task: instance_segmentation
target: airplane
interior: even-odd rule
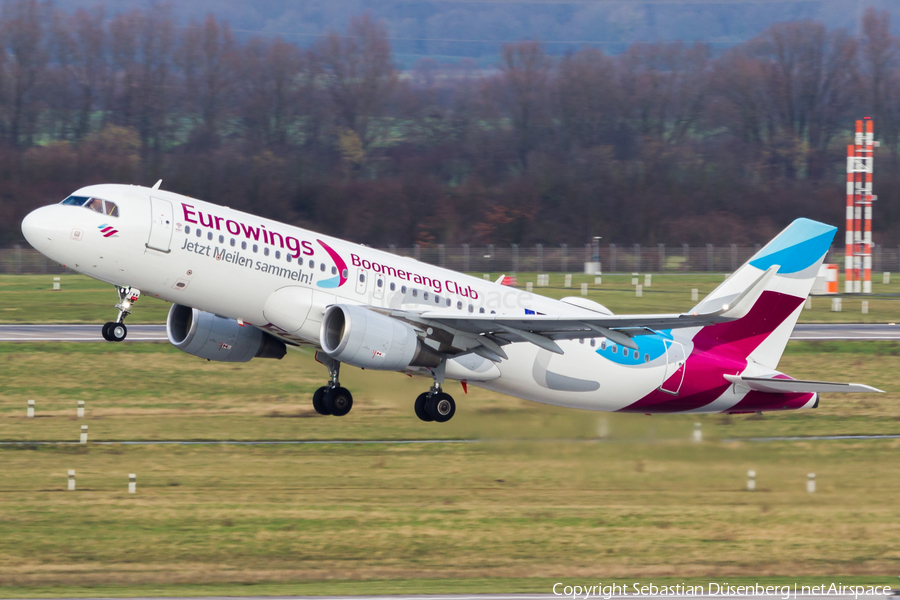
[[[345,416],[353,406],[352,393],[340,385],[340,365],[427,376],[433,384],[413,401],[414,413],[424,422],[447,422],[455,415],[456,402],[444,387],[448,380],[460,381],[466,394],[468,384],[532,401],[577,409],[639,413],[752,413],[817,408],[821,392],[881,392],[862,384],[796,380],[776,369],[837,228],[804,218],[793,222],[693,308],[685,313],[616,315],[600,304],[583,297],[549,298],[161,189],[159,181],[153,188],[113,183],[83,187],[59,203],[35,209],[22,220],[22,232],[33,248],[66,267],[116,287],[118,316],[101,327],[104,339],[115,343],[127,338],[125,320],[140,297],[149,295],[172,303],[166,322],[168,340],[181,351],[213,361],[242,362],[257,358],[282,359],[289,347],[314,347],[317,359],[328,371],[327,383],[313,393],[312,406],[321,415]]]

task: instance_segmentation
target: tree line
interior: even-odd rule
[[[66,13],[38,0],[8,0],[0,14],[0,236],[8,242],[22,238],[18,226],[27,210],[62,198],[81,185],[103,182],[151,184],[161,177],[164,188],[373,245],[583,243],[600,234],[605,242],[656,244],[754,243],[764,241],[796,216],[843,224],[845,155],[856,118],[871,116],[880,142],[875,171],[875,240],[885,245],[900,242],[898,138],[900,134],[900,43],[891,33],[888,13],[867,10],[859,37],[812,21],[778,23],[750,41],[717,53],[704,44],[633,44],[616,56],[588,46],[553,59],[538,40],[504,45],[495,69],[480,69],[470,59],[448,64],[427,57],[405,72],[397,70],[385,26],[366,14],[352,19],[345,32],[332,31],[305,47],[277,38],[239,38],[213,15],[180,27],[165,5],[111,15],[99,8]]]

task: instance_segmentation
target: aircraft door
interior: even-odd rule
[[[174,217],[173,208],[171,202],[159,198],[151,197],[151,226],[150,235],[145,247],[165,253],[170,253],[170,245],[173,232],[173,225]]]
[[[358,269],[357,275],[356,288],[356,293],[361,294],[365,294],[367,289],[368,277],[366,271],[363,269]]]
[[[684,347],[680,342],[666,340],[666,350],[667,362],[663,381],[659,388],[661,391],[677,395],[683,382],[686,365],[686,356]]]

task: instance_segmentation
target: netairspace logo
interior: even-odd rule
[[[578,600],[599,599],[609,600],[617,596],[711,596],[734,597],[769,597],[784,600],[796,599],[799,595],[852,596],[856,599],[867,596],[881,596],[892,595],[890,586],[846,586],[839,583],[824,584],[815,586],[786,585],[782,586],[764,586],[759,584],[745,585],[732,585],[728,583],[710,583],[706,586],[681,584],[673,585],[660,585],[636,583],[630,584],[601,584],[571,585],[559,582],[555,584],[552,589],[554,595]]]

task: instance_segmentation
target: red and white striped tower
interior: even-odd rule
[[[846,195],[846,215],[845,238],[845,293],[852,293],[853,287],[854,225],[855,172],[856,168],[855,161],[855,148],[853,144],[847,145],[847,172]]]
[[[855,138],[855,188],[854,211],[854,236],[853,269],[854,273],[853,292],[861,294],[862,262],[862,225],[863,209],[862,205],[863,187],[862,166],[864,137],[862,120],[857,120]]]
[[[872,194],[873,186],[874,144],[873,121],[867,117],[865,121],[864,155],[865,163],[865,180],[863,208],[864,208],[863,267],[864,271],[863,275],[862,292],[868,294],[872,293],[871,275],[872,259],[872,205],[874,198]]]

